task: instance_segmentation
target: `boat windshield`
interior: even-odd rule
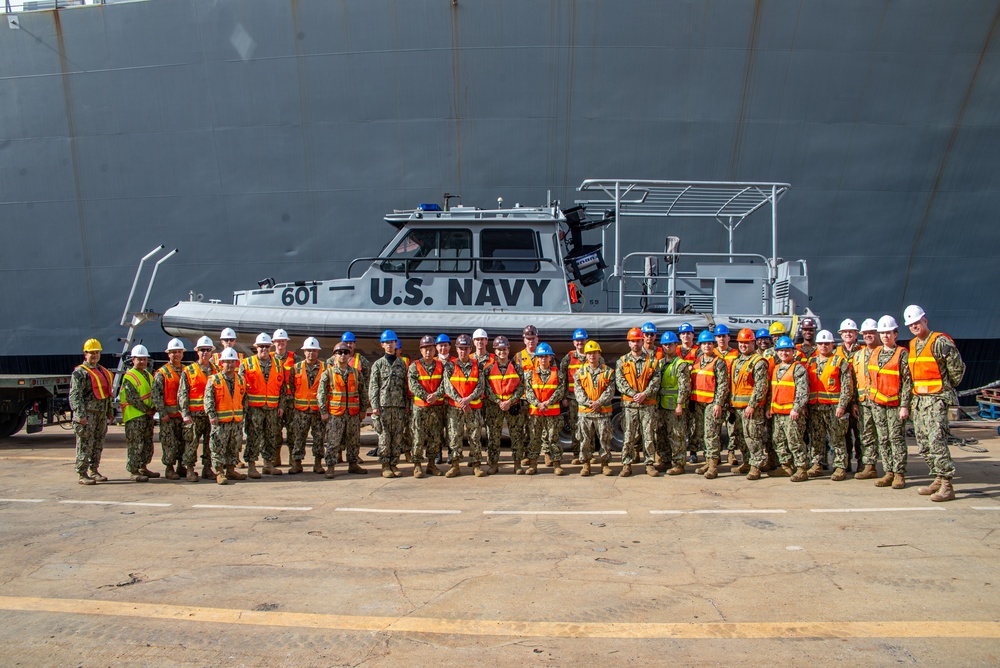
[[[401,239],[387,259],[382,262],[382,270],[389,272],[448,272],[455,273],[470,272],[472,268],[472,235],[469,229],[414,229]]]

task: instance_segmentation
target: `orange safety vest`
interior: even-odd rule
[[[517,367],[512,361],[508,360],[507,369],[500,370],[498,361],[488,368],[488,381],[493,391],[501,401],[508,401],[513,395],[521,381],[521,376],[518,372]]]
[[[796,366],[802,366],[799,362],[793,361],[787,368],[780,378],[776,375],[778,371],[777,366],[771,376],[771,414],[789,415],[794,407],[796,393],[794,375]]]
[[[518,358],[519,364],[523,371],[532,371],[535,367],[534,357],[525,349],[518,353]]]
[[[532,371],[532,380],[531,387],[536,397],[540,403],[548,401],[553,395],[559,386],[558,372],[550,367],[550,373],[548,379],[543,381],[540,376],[537,369]],[[546,410],[540,410],[533,405],[529,406],[529,414],[533,416],[559,416],[560,410],[558,404],[554,405],[550,405]]]
[[[574,385],[576,373],[585,365],[585,360],[580,360],[574,351],[569,353],[570,360],[568,365],[567,376],[567,382],[569,386]]]
[[[91,380],[93,393],[96,399],[101,400],[107,399],[111,396],[112,386],[112,378],[110,373],[107,369],[100,365],[92,368],[84,365],[80,365],[88,374]]]
[[[651,363],[647,361],[644,365],[642,374],[637,376],[636,363],[630,359],[623,362],[622,368],[626,381],[631,388],[637,392],[641,392],[647,387],[653,375],[655,364]],[[655,405],[657,398],[654,392],[650,392],[641,405]],[[634,398],[622,394],[622,401],[628,403],[634,402]]]
[[[658,345],[651,354],[648,349],[643,348],[642,350],[646,355],[647,357],[651,357],[658,361],[662,361],[664,354],[662,349]]]
[[[842,381],[840,368],[840,364],[846,360],[841,356],[834,354],[827,361],[822,374],[818,373],[818,356],[811,357],[807,366],[810,388],[809,403],[827,405],[838,404],[840,395]]]
[[[588,371],[583,373],[580,377],[580,384],[590,401],[596,401],[613,381],[614,371],[606,366],[602,366],[597,377],[598,381],[595,386],[592,374]],[[611,404],[598,406],[597,412],[603,414],[610,413],[614,410]],[[580,413],[593,413],[588,404],[581,404],[577,407]]]
[[[938,394],[943,388],[942,377],[938,363],[933,354],[933,347],[938,337],[943,335],[937,332],[932,332],[918,355],[916,351],[917,338],[911,339],[909,346],[909,355],[908,362],[913,383],[913,395],[921,395]]]
[[[362,371],[361,358],[360,353],[355,353],[351,358],[349,362],[349,366],[360,372]]]
[[[698,347],[696,346],[690,349],[685,353],[680,355],[685,361],[692,362],[696,361],[698,354]]]
[[[692,366],[691,372],[692,376],[692,391],[691,396],[697,403],[712,403],[715,395],[716,383],[714,357],[708,367],[702,368],[700,362],[700,357]]]
[[[469,397],[475,390],[479,380],[479,368],[476,363],[472,363],[470,367],[470,375],[466,378],[457,361],[453,367],[453,371],[450,380],[453,387],[461,398]],[[482,407],[482,402],[481,397],[474,400],[469,403],[470,408],[474,409],[478,409]],[[451,406],[458,407],[459,403],[449,396],[448,401]]]
[[[317,395],[320,378],[325,371],[326,366],[323,362],[319,362],[319,369],[312,384],[309,384],[305,361],[301,361],[293,367],[294,399],[295,409],[301,411],[319,411]]]
[[[728,373],[732,373],[733,362],[740,356],[737,348],[729,348],[724,355],[717,347],[714,351],[716,356],[722,358],[726,364]]]
[[[874,402],[880,405],[894,407],[899,405],[901,383],[899,375],[899,362],[902,350],[901,346],[896,346],[895,351],[883,367],[879,367],[878,358],[884,346],[879,346],[871,355],[868,360],[869,386],[870,396]]]
[[[198,363],[192,363],[184,369],[188,382],[189,412],[204,412],[204,395],[208,379],[201,367]]]
[[[284,368],[275,358],[273,353],[269,353],[271,361],[271,372],[267,380],[265,381],[259,358],[255,355],[243,361],[247,386],[248,406],[255,407],[261,407],[276,408],[285,379]]]
[[[420,359],[413,363],[416,367],[418,375],[418,381],[428,395],[435,393],[439,388],[441,384],[443,376],[443,364],[438,359],[433,359],[434,365],[433,370],[428,371]],[[413,399],[414,405],[420,407],[439,406],[444,404],[444,395],[440,396],[436,401],[430,403],[414,395]]]
[[[734,363],[730,371],[733,387],[731,398],[732,407],[743,408],[748,406],[755,386],[753,370],[757,363],[763,359],[760,354],[752,354],[743,366],[737,369],[738,359]],[[755,408],[763,405],[766,400],[763,396]]]
[[[328,410],[331,415],[340,416],[346,412],[352,416],[358,415],[360,411],[360,406],[358,390],[358,376],[360,372],[356,369],[352,369],[348,374],[346,384],[343,377],[332,367],[328,367],[326,371],[332,381],[332,394],[329,398]]]
[[[169,363],[157,370],[157,374],[162,375],[164,379],[164,402],[167,408],[167,417],[180,417],[180,412],[178,406],[178,392],[180,380],[180,375]]]
[[[867,370],[867,365],[870,358],[871,351],[865,346],[856,352],[852,360],[852,367],[857,385],[858,402],[863,402],[867,400],[869,395],[870,381],[870,377]]]
[[[496,358],[494,353],[487,353],[485,359],[481,359],[476,353],[472,353],[470,356],[477,364],[482,363],[483,366],[487,366],[492,364],[495,362]]]
[[[219,375],[213,376],[213,387],[216,403],[216,413],[219,421],[223,423],[243,421],[243,399],[246,392],[246,383],[240,379],[238,375],[235,375],[234,388],[232,394],[225,380]]]
[[[280,362],[285,374],[285,378],[289,385],[289,390],[293,392],[294,388],[292,386],[295,380],[295,351],[291,350],[286,350],[286,355]]]

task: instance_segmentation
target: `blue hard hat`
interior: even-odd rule
[[[720,324],[715,327],[714,331],[714,335],[716,336],[729,335],[730,333],[729,329],[725,324]]]
[[[399,342],[398,338],[393,330],[386,330],[381,333],[380,339],[380,343],[383,343],[391,341]]]
[[[765,338],[771,339],[771,334],[767,328],[763,328],[756,331],[755,335],[756,339]]]
[[[535,356],[544,355],[554,356],[553,351],[549,344],[545,343],[540,343],[537,347],[535,352]]]
[[[341,342],[356,342],[355,336],[351,331],[346,331],[341,338]]]
[[[436,344],[447,343],[451,344],[450,343],[450,339],[447,335],[442,333],[438,336],[436,340]]]
[[[579,328],[574,331],[572,339],[573,341],[577,341],[581,340],[586,341],[589,337],[587,332],[585,329]]]
[[[656,334],[658,330],[655,325],[651,322],[645,322],[641,327],[641,332],[644,334]]]
[[[678,336],[674,333],[670,331],[666,331],[661,337],[660,341],[660,345],[675,344],[679,342]]]
[[[695,331],[692,324],[687,322],[683,322],[678,329],[678,333],[692,333]]]
[[[795,349],[792,339],[786,336],[780,336],[775,345],[775,350],[790,349]]]
[[[697,341],[699,344],[704,343],[715,343],[714,336],[711,331],[707,330],[703,330],[699,335]]]

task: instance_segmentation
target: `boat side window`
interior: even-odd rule
[[[534,273],[539,271],[540,267],[538,260],[515,260],[511,258],[536,258],[540,257],[537,235],[533,229],[486,229],[480,233],[481,258],[496,257],[498,260],[481,260],[481,268],[483,272],[500,273]]]
[[[381,266],[383,271],[392,272],[471,272],[471,232],[467,230],[439,229],[414,229],[409,232],[397,245]]]

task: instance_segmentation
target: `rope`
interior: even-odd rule
[[[999,379],[990,383],[980,387],[959,392],[957,396],[961,397],[974,395],[985,389],[989,389],[993,388],[1000,387],[1000,379]]]

